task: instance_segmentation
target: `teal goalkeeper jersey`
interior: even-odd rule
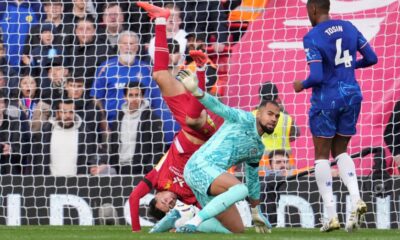
[[[190,161],[206,161],[210,164],[227,170],[234,165],[245,162],[246,166],[246,183],[249,190],[249,196],[253,199],[259,199],[259,187],[258,168],[259,162],[263,154],[265,148],[257,131],[256,124],[256,120],[252,113],[237,109],[231,108],[223,104],[214,97],[206,93],[200,101],[204,106],[216,114],[225,119],[224,123],[214,135],[193,155]]]

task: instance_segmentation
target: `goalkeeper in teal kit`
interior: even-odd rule
[[[176,229],[177,232],[195,232],[200,223],[215,216],[227,229],[234,233],[240,233],[245,230],[238,211],[234,203],[244,199],[249,195],[252,217],[257,232],[267,232],[271,227],[268,221],[260,211],[259,206],[260,188],[258,174],[258,165],[265,148],[260,136],[266,133],[270,134],[274,131],[280,112],[278,104],[272,101],[267,101],[260,104],[258,113],[255,117],[249,112],[228,107],[209,94],[205,93],[198,88],[196,77],[190,71],[181,71],[177,77],[192,94],[207,108],[216,114],[224,118],[225,122],[220,128],[188,161],[184,170],[184,179],[190,187],[203,208],[198,214],[184,225]],[[238,163],[246,163],[246,185],[230,174],[225,171]]]

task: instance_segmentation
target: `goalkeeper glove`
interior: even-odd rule
[[[198,87],[198,80],[197,78],[191,71],[187,70],[182,70],[177,74],[176,78],[184,85],[185,89],[191,92],[193,96],[198,97],[202,97],[204,94],[202,90]]]
[[[259,233],[271,233],[272,226],[271,225],[268,219],[262,213],[260,209],[260,207],[259,205],[254,208],[251,208],[251,214],[253,223],[255,227],[256,232]]]

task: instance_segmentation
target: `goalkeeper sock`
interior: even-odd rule
[[[232,205],[237,202],[244,199],[248,195],[248,191],[247,187],[243,184],[238,184],[231,187],[225,192],[219,195],[214,197],[193,219],[189,220],[187,224],[191,224],[196,226],[196,227],[200,225],[200,223],[206,220],[216,216],[221,213],[227,209]]]
[[[339,173],[340,176],[343,182],[347,187],[351,198],[352,207],[353,211],[356,208],[358,200],[360,200],[360,193],[355,170],[355,166],[353,160],[346,152],[341,154],[336,157]]]
[[[231,231],[230,231],[226,228],[215,218],[211,218],[203,222],[198,226],[197,230],[200,232],[211,233],[211,232],[216,233],[231,233]]]
[[[324,205],[327,211],[328,218],[331,219],[334,217],[337,217],[336,206],[333,197],[332,182],[332,178],[330,164],[328,160],[326,159],[319,159],[315,161],[315,176],[319,192],[323,200]]]
[[[155,48],[154,65],[154,69],[153,71],[155,72],[163,70],[168,70],[169,56],[166,34],[166,19],[164,18],[156,18],[155,21]]]

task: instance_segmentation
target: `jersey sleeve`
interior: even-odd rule
[[[221,102],[213,96],[207,93],[205,93],[204,97],[198,100],[205,106],[205,107],[214,113],[225,119],[226,121],[242,123],[249,123],[254,121],[254,118],[252,114],[248,112],[242,110],[229,107]]]
[[[158,175],[158,173],[156,169],[154,169],[148,173],[144,178],[145,179],[139,182],[139,183],[134,189],[130,195],[129,199],[130,211],[131,217],[132,231],[140,231],[141,229],[139,215],[139,211],[140,199],[150,192],[153,187],[157,181]]]
[[[258,164],[255,165],[257,166],[253,166],[253,164],[246,163],[245,166],[246,185],[247,185],[249,192],[249,197],[252,199],[256,200],[260,199],[260,185],[258,171]]]
[[[314,40],[307,36],[305,36],[303,40],[304,50],[306,55],[306,59],[308,64],[314,62],[322,62],[322,58],[321,54],[318,49],[315,43],[315,40]]]
[[[361,59],[356,61],[355,68],[357,68],[355,69],[368,67],[377,63],[378,59],[376,54],[373,50],[368,42],[362,34],[357,30],[358,35],[357,38],[357,49],[361,54],[364,57]]]
[[[368,42],[362,34],[362,33],[357,30],[357,35],[358,33],[357,40],[357,50],[360,51],[360,49],[364,48],[368,43]]]

